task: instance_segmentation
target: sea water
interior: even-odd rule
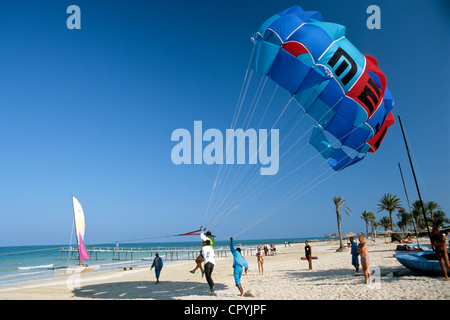
[[[71,255],[66,252],[61,252],[61,249],[68,249],[69,246],[47,245],[45,246],[18,246],[0,247],[0,287],[10,286],[25,281],[36,280],[57,277],[59,274],[53,270],[59,267],[78,264],[77,253]],[[87,245],[87,250],[91,257],[90,261],[86,261],[90,265],[100,265],[100,270],[112,270],[126,267],[145,266],[150,267],[153,261],[154,255],[158,251],[165,264],[183,260],[192,259],[192,254],[188,256],[187,250],[192,252],[201,251],[201,241],[193,241],[191,242],[165,242],[143,243],[116,243],[97,245],[93,246]],[[306,238],[296,238],[294,239],[271,239],[243,240],[235,241],[235,247],[250,248],[255,248],[259,245],[264,243],[273,244],[277,247],[284,247],[286,242],[304,242]],[[229,249],[229,239],[215,242],[215,249]],[[90,252],[94,248],[109,248],[111,252]],[[179,251],[178,256],[174,253],[171,258],[169,253],[166,257],[165,250],[175,250]],[[125,251],[133,248],[133,254],[128,253],[125,257]],[[320,241],[326,238],[314,238]],[[135,251],[139,247],[143,252]],[[116,250],[113,258],[112,251]],[[120,254],[120,260],[118,260]]]

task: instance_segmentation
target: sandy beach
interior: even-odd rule
[[[172,300],[322,300],[450,300],[450,283],[444,281],[443,277],[422,276],[409,271],[401,265],[393,256],[396,244],[378,240],[376,244],[369,244],[370,264],[379,267],[381,275],[377,284],[370,287],[364,284],[362,273],[356,274],[351,262],[350,250],[343,252],[336,252],[339,242],[310,242],[313,256],[318,256],[318,260],[313,260],[313,270],[308,270],[308,263],[299,259],[304,253],[304,243],[294,243],[289,247],[279,246],[277,255],[265,257],[264,274],[258,274],[258,268],[255,256],[246,256],[250,269],[247,274],[242,276],[242,284],[246,295],[241,298],[234,283],[231,253],[228,257],[218,258],[212,277],[216,284],[216,296],[211,296],[206,280],[198,270],[196,274],[188,272],[194,268],[194,261],[176,261],[166,264],[161,273],[160,284],[155,284],[155,273],[147,267],[140,267],[132,270],[98,271],[79,276],[56,276],[50,279],[18,284],[0,289],[0,300],[103,300],[126,299]],[[391,273],[400,270],[395,276]]]

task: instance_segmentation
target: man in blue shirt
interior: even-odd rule
[[[359,273],[359,254],[357,251],[358,246],[356,242],[357,241],[354,241],[353,237],[351,237],[349,238],[351,245],[352,264],[355,268],[357,273],[358,271]]]
[[[159,284],[159,281],[160,273],[163,267],[163,261],[159,256],[157,252],[155,255],[155,258],[152,264],[151,269],[155,268],[155,272],[156,280],[157,278],[156,284]]]
[[[244,292],[241,283],[241,277],[243,270],[244,266],[245,268],[245,273],[247,273],[248,268],[248,264],[245,258],[242,256],[240,248],[234,248],[233,242],[233,238],[231,236],[230,241],[230,249],[232,254],[234,258],[233,264],[234,272],[234,276],[236,285],[240,292],[241,296],[243,296]]]

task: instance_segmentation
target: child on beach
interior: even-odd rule
[[[230,241],[230,249],[233,255],[234,259],[233,263],[234,273],[235,282],[237,287],[242,297],[244,295],[244,291],[241,284],[241,276],[243,271],[243,267],[245,267],[245,273],[247,273],[248,268],[248,264],[245,258],[242,256],[240,248],[234,248],[233,242],[233,238],[231,236]]]
[[[362,234],[358,236],[359,243],[356,251],[360,254],[361,259],[361,264],[362,266],[365,279],[365,284],[371,284],[371,274],[369,268],[369,260],[368,245],[365,241],[363,235]]]

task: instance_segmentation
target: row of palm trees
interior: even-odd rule
[[[416,229],[426,229],[427,225],[424,218],[422,208],[420,201],[415,201],[412,205],[409,212],[403,207],[399,198],[393,194],[387,193],[382,196],[378,204],[378,212],[387,211],[390,216],[383,216],[377,221],[374,213],[367,211],[363,211],[360,216],[366,223],[366,234],[369,234],[369,225],[372,229],[372,232],[376,233],[376,231],[380,226],[387,230],[389,229],[393,231],[396,225],[401,231],[405,231],[408,227],[412,227]],[[449,223],[450,221],[446,216],[439,204],[433,201],[424,203],[425,213],[427,217],[427,222],[431,222],[432,226],[440,227],[445,223]],[[345,249],[342,242],[341,223],[341,213],[348,215],[351,211],[345,202],[344,197],[336,196],[333,200],[335,207],[337,218],[338,230],[340,241],[340,246],[339,251]],[[398,224],[394,224],[393,213],[397,211]]]

